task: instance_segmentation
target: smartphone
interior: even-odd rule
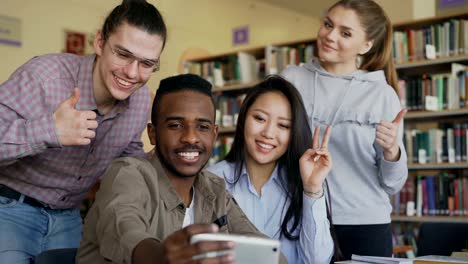
[[[235,264],[251,264],[268,263],[274,264],[279,262],[280,252],[280,241],[268,238],[264,238],[240,235],[215,233],[208,233],[204,234],[198,234],[191,237],[191,243],[194,243],[202,241],[232,241],[236,244],[233,250],[235,257]],[[210,252],[194,256],[194,259],[210,258],[220,256],[231,251],[218,251],[216,252]]]

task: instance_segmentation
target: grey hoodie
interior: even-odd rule
[[[328,177],[332,209],[333,224],[350,225],[379,224],[390,223],[391,206],[389,196],[399,191],[405,182],[408,174],[406,152],[402,142],[403,125],[400,125],[399,136],[401,155],[399,160],[395,162],[386,161],[383,157],[383,150],[375,141],[376,126],[383,120],[391,122],[397,115],[401,108],[398,96],[386,81],[383,71],[370,72],[358,70],[348,75],[339,76],[328,73],[322,68],[317,60],[313,61],[302,66],[290,66],[281,73],[285,78],[294,84],[301,94],[309,117],[309,121],[313,132],[315,126],[320,126],[323,133],[325,127],[330,124],[333,126],[329,144],[329,148],[333,161],[333,167]]]

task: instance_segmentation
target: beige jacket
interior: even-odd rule
[[[76,259],[78,264],[111,263],[130,263],[133,250],[138,243],[147,238],[151,238],[161,241],[174,232],[181,229],[185,213],[185,206],[172,186],[156,155],[150,161],[139,158],[126,157],[115,160],[106,172],[95,201],[86,218],[83,229],[83,237]],[[198,175],[194,185],[195,190],[194,205],[194,215],[195,223],[212,223],[223,215],[227,215],[228,223],[219,230],[224,233],[249,234],[256,236],[263,236],[246,217],[230,194],[225,191],[224,180],[204,170]]]

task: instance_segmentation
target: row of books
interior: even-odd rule
[[[464,19],[453,19],[440,23],[428,26],[421,29],[414,29],[398,30],[394,31],[393,42],[393,58],[396,63],[403,63],[408,61],[412,61],[426,59],[431,59],[439,57],[456,56],[456,55],[468,53],[468,20]]]
[[[409,252],[407,251],[401,254],[396,254],[395,257],[414,258],[417,254],[417,241],[418,227],[416,224],[410,223],[392,222],[392,243],[394,248],[405,245],[411,246],[411,250]]]
[[[241,106],[246,94],[237,95],[227,94],[225,93],[217,96],[216,101],[217,110],[216,111],[216,123],[220,127],[232,127],[236,126],[237,122],[237,117]]]
[[[251,54],[244,52],[239,52],[236,54],[222,57],[213,61],[197,62],[190,62],[188,61],[184,62],[184,73],[190,73],[199,75],[210,82],[217,87],[221,87],[232,84],[241,83],[249,83],[264,77],[264,61],[258,60]]]
[[[421,164],[432,163],[444,163],[467,162],[468,158],[467,152],[468,146],[468,123],[461,123],[447,124],[439,124],[442,128],[434,128],[423,131],[418,129],[411,129],[405,130],[403,142],[404,141],[409,163],[417,163]]]
[[[265,60],[266,74],[279,74],[283,70],[289,65],[297,65],[308,62],[312,59],[314,50],[312,44],[302,44],[295,46],[287,46],[279,47],[270,45],[266,47],[265,52]]]
[[[443,172],[435,176],[413,175],[409,175],[407,180],[401,191],[397,194],[393,196],[392,202],[393,210],[393,214],[412,216],[434,216],[439,215],[464,216],[468,216],[468,182],[467,175],[456,175],[451,173]]]
[[[448,109],[453,110],[468,107],[468,71],[465,65],[455,63],[451,64],[452,71],[449,73],[435,74],[431,74],[400,79],[398,83],[399,87],[400,98],[402,105],[410,110],[421,110],[438,111]]]
[[[219,161],[223,160],[228,153],[230,149],[234,139],[234,136],[229,135],[225,135],[223,136],[219,136],[215,144],[212,155],[209,161],[209,164],[212,165]]]
[[[292,46],[274,46],[270,45],[265,48],[265,60],[256,58],[255,56],[246,52],[237,52],[237,54],[230,55],[218,58],[212,61],[192,62],[188,61],[184,62],[184,73],[191,73],[199,75],[218,87],[222,87],[226,85],[241,83],[249,83],[264,78],[265,74],[278,74],[289,65],[298,65],[310,61],[313,56],[313,44],[299,44]]]

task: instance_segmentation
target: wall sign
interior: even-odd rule
[[[245,44],[248,44],[249,40],[249,30],[248,26],[242,26],[244,27],[234,28],[233,31],[233,46]]]
[[[21,46],[21,19],[6,16],[0,15],[0,44],[2,44],[14,46]]]
[[[86,44],[86,34],[84,33],[67,31],[65,35],[66,35],[65,46],[65,52],[67,53],[71,53],[79,55],[83,55],[85,54]]]
[[[439,7],[442,8],[448,8],[452,7],[457,6],[468,4],[468,1],[466,0],[439,0]]]

